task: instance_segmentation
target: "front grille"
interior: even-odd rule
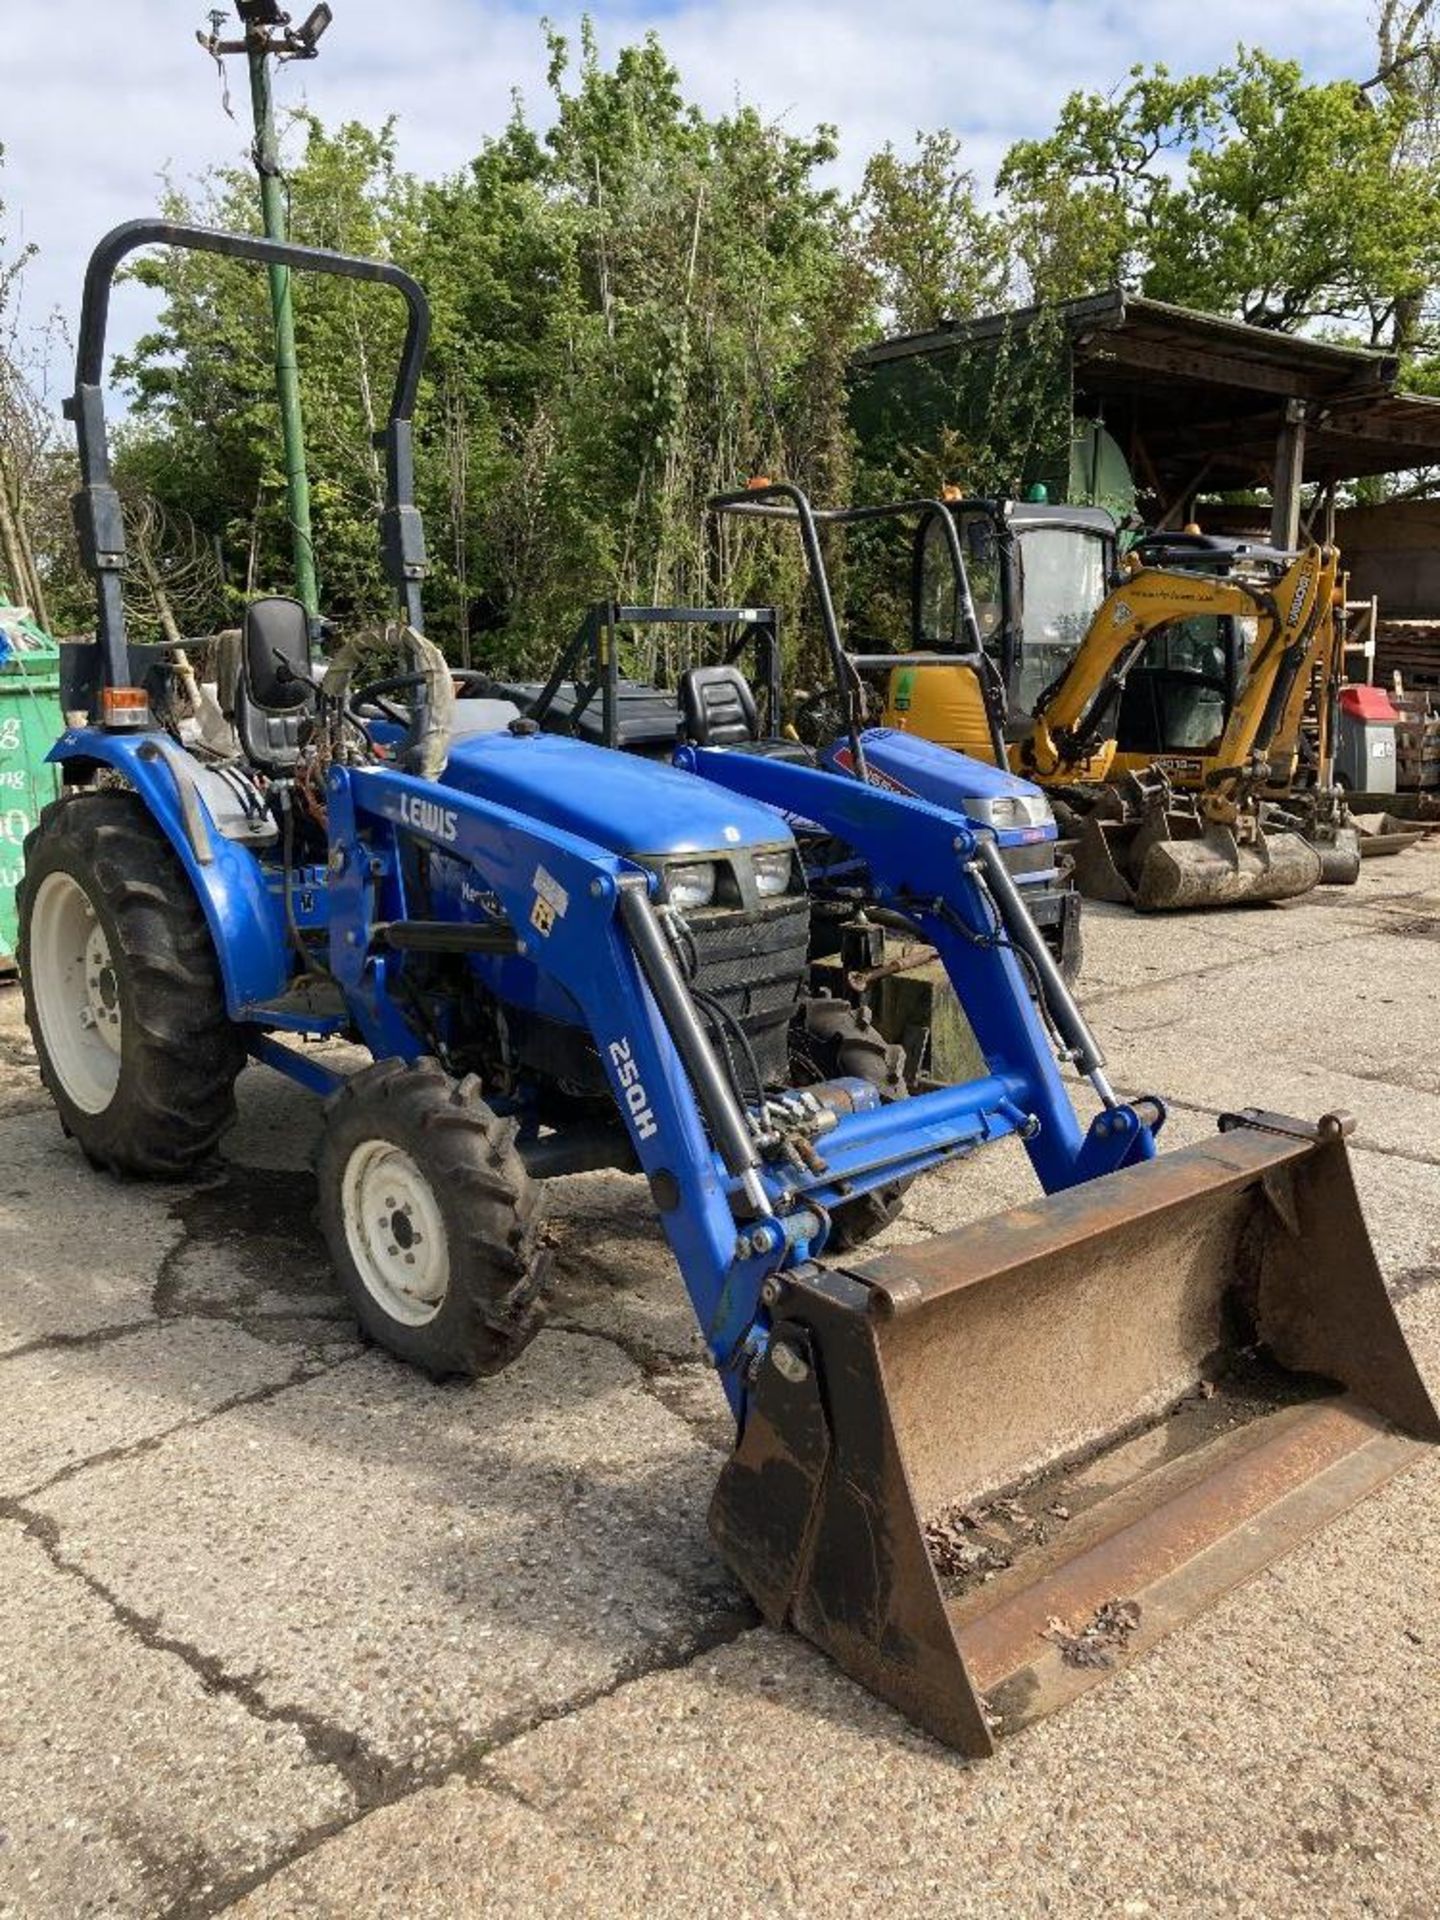
[[[1046,840],[1025,845],[1021,844],[1000,847],[1001,855],[1005,865],[1012,875],[1027,874],[1054,868],[1057,863],[1056,841]]]
[[[783,1086],[788,1080],[788,1029],[799,1000],[807,969],[809,934],[809,901],[805,895],[786,895],[753,910],[709,908],[686,915],[686,922],[695,944],[697,968],[691,986],[719,1001],[744,1026],[766,1085]]]

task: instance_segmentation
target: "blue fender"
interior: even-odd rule
[[[157,733],[115,734],[89,728],[69,730],[58,739],[46,759],[71,769],[106,766],[123,775],[166,836],[202,906],[217,954],[230,1018],[249,1019],[256,1004],[283,993],[290,973],[282,902],[267,889],[264,872],[253,851],[221,835],[197,782],[189,781],[189,802],[182,807],[181,784],[193,763],[170,739]]]

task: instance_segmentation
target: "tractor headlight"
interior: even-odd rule
[[[784,894],[789,888],[792,875],[792,856],[789,848],[757,852],[752,859],[757,891],[762,898],[770,898]]]
[[[1039,793],[1025,795],[999,795],[967,799],[964,803],[964,811],[975,821],[996,831],[1043,828],[1054,823],[1053,809],[1047,797]]]
[[[669,904],[682,911],[689,911],[709,906],[716,895],[717,871],[713,862],[696,862],[668,866],[665,870],[665,883]]]

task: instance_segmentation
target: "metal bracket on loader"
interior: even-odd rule
[[[1251,1108],[1220,1114],[1217,1125],[1222,1133],[1248,1128],[1300,1141],[1315,1142],[1348,1138],[1355,1132],[1356,1122],[1353,1116],[1344,1112],[1325,1114],[1316,1123],[1260,1109]]]

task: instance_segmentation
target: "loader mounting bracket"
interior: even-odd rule
[[[1312,1122],[1260,1109],[1244,1109],[1238,1112],[1226,1112],[1219,1116],[1218,1125],[1220,1132],[1230,1132],[1246,1128],[1300,1141],[1315,1142],[1348,1138],[1356,1129],[1355,1117],[1345,1112],[1329,1113]]]

